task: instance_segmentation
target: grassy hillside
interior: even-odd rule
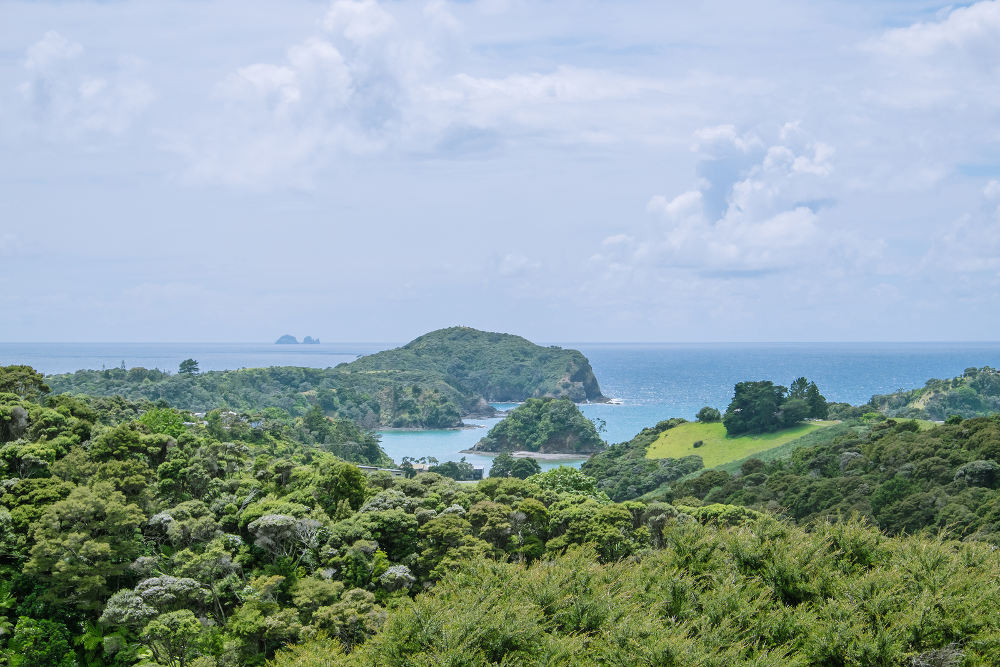
[[[662,432],[657,439],[650,444],[646,453],[647,458],[655,459],[678,458],[695,455],[702,458],[705,468],[712,468],[739,459],[745,458],[786,444],[814,431],[832,426],[836,423],[832,421],[814,421],[772,433],[731,438],[726,435],[726,430],[722,423],[683,423]],[[701,445],[696,448],[695,443],[701,441]]]

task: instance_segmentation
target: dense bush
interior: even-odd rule
[[[277,667],[325,665],[502,664],[854,665],[995,664],[1000,660],[1000,619],[986,611],[1000,603],[996,580],[1000,573],[1000,554],[982,545],[962,545],[929,538],[888,539],[860,521],[819,525],[809,532],[748,515],[729,526],[671,519],[662,527],[662,546],[633,559],[605,563],[592,548],[574,548],[551,560],[527,565],[472,557],[428,592],[389,611],[383,629],[349,655],[329,640],[309,642],[278,655]]]

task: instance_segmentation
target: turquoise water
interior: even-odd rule
[[[922,386],[928,378],[954,377],[970,366],[1000,366],[1000,343],[900,343],[630,344],[556,343],[581,350],[589,358],[605,395],[620,400],[620,405],[594,404],[580,407],[588,417],[606,420],[605,438],[610,444],[627,440],[644,427],[673,416],[691,418],[705,404],[724,409],[731,398],[734,383],[745,380],[769,379],[786,386],[801,374],[815,381],[828,400],[860,404],[875,394]],[[226,344],[88,343],[46,344],[0,343],[0,364],[27,363],[46,373],[66,372],[82,368],[114,367],[121,364],[175,370],[182,359],[197,358],[203,371],[278,365],[329,367],[394,345],[373,343],[325,343],[320,345]],[[382,445],[397,462],[403,456],[433,456],[441,461],[459,459],[461,450],[471,447],[496,420],[471,420],[484,428],[453,431],[382,432]],[[488,467],[489,458],[468,454],[467,461]]]

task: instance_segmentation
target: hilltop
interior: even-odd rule
[[[467,327],[452,327],[434,331],[421,336],[402,347],[362,357],[352,362],[339,365],[338,370],[352,372],[405,370],[436,372],[447,378],[450,384],[467,394],[476,394],[491,402],[521,401],[534,397],[566,398],[576,402],[606,402],[589,362],[581,352],[553,346],[543,347],[515,335],[482,331]]]

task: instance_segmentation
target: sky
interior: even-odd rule
[[[410,2],[273,0],[1,1],[0,18],[0,341],[269,341],[284,333],[331,341],[406,340],[441,326],[466,325],[548,341],[925,341],[998,340],[1000,302],[1000,1],[948,5],[920,0],[704,2],[487,0]]]

